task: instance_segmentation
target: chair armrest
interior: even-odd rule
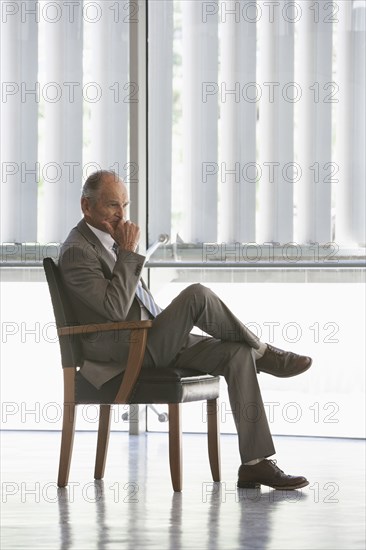
[[[59,327],[57,332],[59,337],[66,336],[70,336],[78,334],[82,334],[115,330],[131,330],[131,335],[129,345],[129,352],[127,366],[114,402],[117,403],[127,403],[140,373],[145,352],[147,337],[147,331],[152,325],[152,320],[145,321],[117,322]]]
[[[79,334],[85,334],[89,333],[109,331],[114,330],[138,330],[150,328],[152,325],[151,319],[146,321],[127,321],[121,322],[99,323],[94,324],[80,325],[60,327],[57,330],[58,336],[67,336]]]
[[[141,370],[147,341],[147,328],[131,330],[131,335],[127,365],[126,369],[123,376],[121,384],[115,398],[114,403],[128,403],[128,402]]]

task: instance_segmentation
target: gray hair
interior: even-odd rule
[[[86,180],[82,188],[81,197],[89,199],[93,203],[95,204],[98,198],[99,191],[104,179],[108,177],[112,177],[116,179],[114,180],[119,182],[120,178],[116,172],[112,170],[100,170],[91,174]]]

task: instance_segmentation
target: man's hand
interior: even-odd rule
[[[139,226],[128,220],[129,221],[120,220],[118,223],[113,225],[106,221],[104,223],[105,227],[108,232],[116,242],[121,249],[134,252],[137,248],[140,238],[140,230]]]

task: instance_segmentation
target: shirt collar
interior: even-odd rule
[[[115,242],[113,238],[112,238],[110,234],[92,226],[86,222],[87,225],[90,229],[100,241],[107,251],[112,254],[115,259],[115,256],[112,250],[112,248]]]

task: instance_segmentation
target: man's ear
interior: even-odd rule
[[[89,214],[90,212],[90,208],[88,199],[86,197],[82,197],[81,200],[81,209],[84,214]]]

